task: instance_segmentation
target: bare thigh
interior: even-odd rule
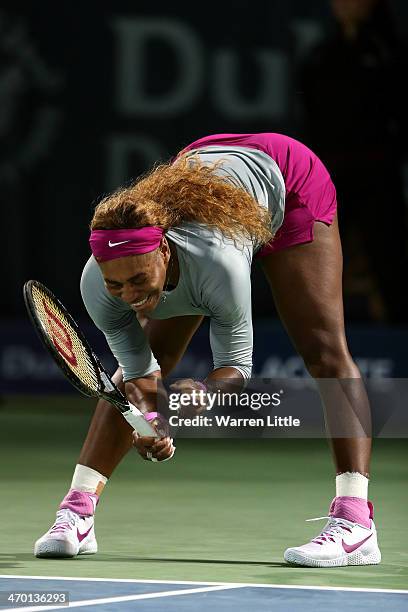
[[[294,246],[267,256],[260,261],[270,285],[279,315],[297,351],[301,355],[310,374],[317,379],[324,406],[327,432],[331,439],[338,473],[345,471],[357,471],[365,474],[369,471],[371,423],[371,417],[366,392],[357,367],[350,356],[345,335],[342,288],[342,250],[336,218],[331,227],[317,222],[314,227],[315,240],[311,243]]]
[[[314,229],[315,238],[313,242],[288,248],[269,255],[261,260],[261,265],[270,285],[279,315],[293,343],[312,375],[319,376],[351,377],[360,376],[348,353],[344,324],[342,286],[342,249],[336,219],[330,228],[321,223],[316,223]]]

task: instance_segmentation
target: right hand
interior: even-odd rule
[[[180,405],[177,412],[178,416],[182,418],[192,418],[205,412],[207,406],[206,399],[207,388],[205,384],[200,381],[196,381],[190,378],[191,379],[182,379],[175,382],[170,385],[172,391],[182,395],[184,399],[183,405]],[[186,405],[185,399],[189,400],[187,396],[191,396],[191,403]]]
[[[135,430],[132,435],[133,439],[133,445],[142,458],[151,462],[153,458],[160,462],[165,461],[171,458],[175,451],[175,447],[173,444],[173,439],[168,436],[159,439],[149,436],[140,436]]]

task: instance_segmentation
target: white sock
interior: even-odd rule
[[[85,492],[97,494],[99,496],[101,493],[109,478],[107,478],[92,468],[79,464],[77,464],[72,478],[71,488]]]
[[[368,498],[368,486],[369,480],[363,475],[357,472],[346,472],[336,476],[336,497],[348,496],[361,498],[367,500]]]

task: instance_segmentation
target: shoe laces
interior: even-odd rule
[[[77,514],[67,509],[63,509],[58,511],[57,512],[57,517],[55,522],[50,531],[54,533],[57,532],[61,532],[72,528],[72,526],[75,526],[78,521],[79,517]]]
[[[318,536],[311,540],[311,542],[316,543],[322,545],[326,542],[335,542],[336,538],[344,536],[346,531],[347,532],[351,533],[351,528],[344,519],[328,516],[324,516],[305,520],[308,522],[311,522],[321,520],[328,520],[327,524]]]

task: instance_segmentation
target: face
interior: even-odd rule
[[[154,251],[149,253],[124,257],[109,261],[99,263],[104,279],[106,287],[110,294],[122,300],[128,304],[137,312],[147,313],[153,311],[158,303],[165,284],[167,268],[170,256],[170,252],[167,241],[164,239],[160,247]]]

